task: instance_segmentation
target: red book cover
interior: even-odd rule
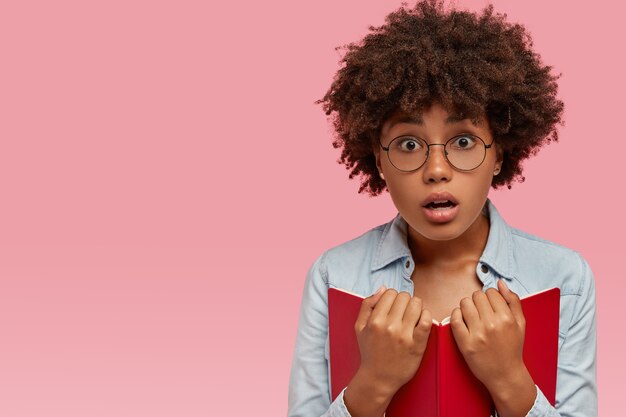
[[[474,377],[457,346],[447,317],[441,324],[434,320],[425,352],[415,376],[397,391],[386,411],[386,417],[487,417],[495,415],[493,401],[483,384]],[[531,376],[551,404],[555,404],[560,304],[560,290],[556,287],[520,298],[526,322],[523,354],[524,362]],[[364,297],[338,288],[329,288],[328,294],[331,389],[333,401],[349,383],[358,370],[360,363],[360,353],[354,327]]]

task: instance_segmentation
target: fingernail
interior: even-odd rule
[[[375,294],[376,295],[377,295],[383,291],[385,287],[383,284],[377,291]]]

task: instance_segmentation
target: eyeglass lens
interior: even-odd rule
[[[460,170],[471,170],[476,168],[482,164],[486,154],[486,149],[484,141],[477,136],[467,135],[460,135],[452,138],[445,143],[445,155],[449,163],[454,167]],[[412,171],[420,168],[427,160],[429,153],[429,146],[423,139],[410,136],[397,137],[390,143],[388,153],[390,161],[395,167],[403,171]]]

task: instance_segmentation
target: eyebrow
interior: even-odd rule
[[[394,118],[389,127],[390,128],[397,124],[402,123],[408,123],[420,125],[424,125],[423,120],[420,116],[404,115]],[[446,117],[445,124],[447,125],[459,122],[467,118],[459,114],[453,114]]]

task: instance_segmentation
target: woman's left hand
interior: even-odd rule
[[[498,290],[490,288],[485,292],[479,290],[473,293],[471,298],[467,297],[462,299],[459,306],[453,310],[450,321],[452,331],[457,344],[471,371],[486,387],[493,394],[512,386],[514,381],[519,379],[519,375],[529,375],[522,358],[525,329],[525,320],[519,296],[508,288],[501,278],[498,282]]]

